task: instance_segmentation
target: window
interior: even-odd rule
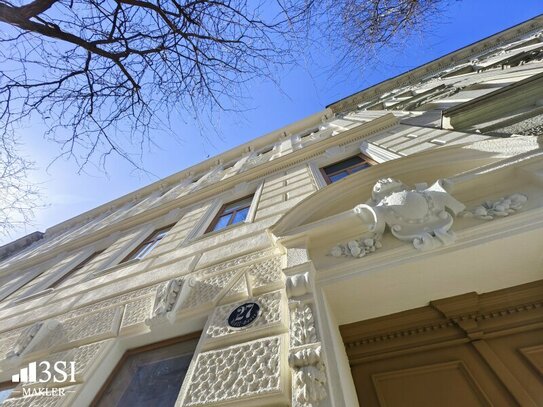
[[[11,382],[3,382],[5,383],[0,383],[0,404],[7,399],[8,399],[14,389],[15,389],[16,385],[15,385]]]
[[[74,275],[83,268],[105,251],[105,249],[95,252],[86,258],[72,269],[66,273],[47,287],[48,288],[55,288],[60,285],[70,277]]]
[[[141,243],[126,257],[120,263],[131,260],[138,259],[142,259],[162,240],[173,226],[174,225],[169,225],[169,226],[156,230]]]
[[[300,140],[301,139],[311,136],[316,133],[320,131],[320,128],[317,127],[310,130],[300,136]]]
[[[321,168],[321,172],[328,185],[334,182],[338,181],[351,174],[357,172],[361,170],[369,167],[376,162],[366,157],[361,154],[353,156],[339,162]]]
[[[206,231],[206,233],[223,229],[231,225],[246,221],[253,197],[252,195],[223,205],[215,217]]]
[[[197,342],[195,335],[185,336],[185,337],[128,351],[123,357],[97,396],[92,405],[96,407],[126,407],[145,407],[150,406],[173,407],[175,403],[193,355]]]
[[[272,151],[274,147],[272,146],[267,148],[266,148],[257,153],[257,157],[259,157],[271,152]]]

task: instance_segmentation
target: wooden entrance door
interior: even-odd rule
[[[543,280],[537,282],[480,295],[472,293],[431,302],[429,306],[374,319],[341,326],[340,330],[346,347],[360,406],[414,407],[521,406],[543,406]]]

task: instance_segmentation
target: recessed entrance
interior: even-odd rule
[[[431,302],[429,306],[341,326],[340,330],[344,341],[360,405],[365,406],[411,407],[440,406],[532,406],[543,405],[543,292],[543,280],[532,283],[480,295],[471,293]]]

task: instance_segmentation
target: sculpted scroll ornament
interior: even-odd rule
[[[365,204],[358,205],[353,211],[369,226],[371,234],[360,239],[351,241],[344,245],[338,245],[331,250],[331,255],[338,257],[343,255],[357,257],[362,257],[380,247],[380,238],[388,225],[392,234],[399,240],[411,242],[416,249],[425,250],[452,243],[456,237],[450,230],[453,223],[453,217],[465,209],[464,205],[449,194],[444,188],[439,180],[429,187],[425,183],[416,185],[414,189],[409,188],[399,181],[391,178],[378,180],[372,191],[372,198]]]
[[[157,290],[152,312],[151,320],[166,317],[168,312],[170,312],[174,307],[182,289],[184,280],[180,278],[161,283]]]
[[[6,354],[7,358],[11,358],[16,357],[22,355],[25,350],[32,341],[42,327],[44,323],[42,322],[37,322],[32,325],[23,331],[21,333],[17,339],[11,351]]]
[[[44,322],[37,322],[22,331],[18,337],[11,351],[7,353],[6,358],[10,359],[18,357],[35,350],[39,347],[44,345],[53,333],[59,333],[60,336],[64,333],[60,330],[61,326],[60,322],[55,320],[48,320]]]

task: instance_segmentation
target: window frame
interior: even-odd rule
[[[45,289],[55,289],[61,284],[74,274],[74,273],[88,265],[90,261],[95,259],[107,250],[107,248],[102,249],[94,251],[94,252],[87,256],[80,262],[60,277],[47,286]]]
[[[153,343],[126,350],[124,352],[109,374],[107,378],[94,396],[90,404],[90,407],[94,407],[98,406],[98,403],[111,384],[119,373],[127,359],[132,356],[138,354],[183,342],[195,341],[195,344],[193,352],[192,361],[195,357],[199,338],[202,336],[203,331],[198,331],[192,333],[167,339]]]
[[[165,226],[154,230],[148,235],[133,249],[125,256],[118,263],[119,265],[131,261],[141,260],[147,256],[167,235],[177,222]],[[134,256],[137,253],[147,245],[150,244],[150,248],[145,251],[143,256],[139,257],[138,255]],[[166,229],[166,232],[161,238],[157,240],[156,237]]]
[[[246,222],[249,217],[251,210],[252,205],[255,197],[255,193],[227,202],[222,205],[221,206],[204,232],[204,235],[209,233],[218,232],[229,228],[233,225],[241,224]],[[234,209],[230,215],[231,215],[227,225],[220,229],[214,230],[220,218],[228,214],[228,212],[224,212],[224,209],[228,206],[236,203],[237,202],[245,200],[250,198],[248,205],[243,207]],[[236,223],[232,223],[239,210],[249,209],[244,220]]]
[[[14,383],[10,381],[3,381],[5,382],[0,382],[0,391],[3,391],[7,389],[11,389],[11,391],[8,396],[8,398],[4,400],[4,401],[7,400],[12,396],[14,395],[15,390],[17,387],[18,383]],[[3,404],[3,401],[0,400],[0,404]]]
[[[377,162],[366,155],[362,153],[356,153],[358,154],[351,155],[342,159],[320,167],[319,170],[321,174],[327,185],[333,184],[335,182],[329,177],[344,171],[348,172],[347,176],[352,174],[355,172],[350,172],[349,170],[365,162],[371,166],[378,164]],[[358,164],[347,167],[330,175],[326,173],[325,168],[337,164],[350,159],[354,157],[359,157],[363,162]]]

